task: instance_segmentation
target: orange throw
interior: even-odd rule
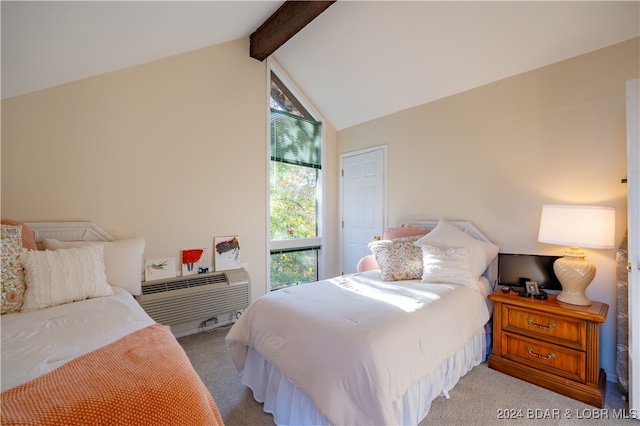
[[[109,345],[77,358],[49,373],[1,393],[1,425],[187,425],[224,425],[213,398],[193,368],[183,349],[166,326],[154,324],[124,337]]]

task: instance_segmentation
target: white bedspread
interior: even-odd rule
[[[377,424],[399,424],[400,420],[394,417],[393,402],[404,394],[413,384],[436,369],[441,362],[454,354],[489,320],[490,315],[483,293],[465,286],[424,284],[417,281],[387,283],[379,281],[379,271],[370,271],[271,292],[250,305],[229,332],[227,339],[233,361],[240,372],[244,367],[247,347],[253,347],[276,367],[293,383],[309,395],[320,412],[334,425]]]
[[[1,337],[1,387],[2,391],[21,384],[47,373],[73,359],[119,339],[130,333],[155,323],[125,289],[113,287],[115,295],[81,301],[30,312],[8,314],[0,316]]]

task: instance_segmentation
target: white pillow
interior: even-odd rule
[[[25,272],[26,290],[23,305],[20,311],[31,311],[81,300],[112,295],[113,291],[107,281],[102,246],[85,247],[51,251],[22,250],[21,259]]]
[[[471,270],[476,278],[479,278],[495,258],[499,252],[499,247],[491,243],[478,240],[467,234],[444,220],[439,220],[437,226],[426,235],[414,243],[419,246],[430,245],[442,249],[458,247],[462,247],[466,248],[470,257],[471,266]]]
[[[470,258],[467,250],[463,247],[443,249],[431,246],[425,245],[421,247],[423,255],[423,269],[422,282],[424,283],[461,285],[470,287],[478,291],[477,285],[470,266]]]
[[[43,248],[51,250],[99,245],[104,246],[104,259],[106,270],[107,280],[110,285],[124,288],[132,294],[137,295],[141,294],[142,268],[143,253],[145,248],[145,240],[142,238],[128,239],[111,242],[81,241],[75,241],[71,242],[45,238],[43,241]]]

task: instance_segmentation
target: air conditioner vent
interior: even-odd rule
[[[233,314],[246,308],[249,303],[249,287],[250,279],[247,271],[243,269],[233,270],[188,276],[178,277],[144,283],[142,287],[142,294],[136,297],[137,301],[153,319],[159,323],[167,325],[173,325],[196,320],[205,320],[221,314]]]
[[[151,294],[202,286],[212,284],[227,283],[227,276],[223,273],[211,274],[213,275],[205,274],[185,277],[175,280],[168,280],[156,283],[143,285],[142,290],[142,295]]]

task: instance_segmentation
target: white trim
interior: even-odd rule
[[[628,259],[630,270],[628,276],[628,325],[629,347],[629,409],[637,414],[640,410],[640,274],[640,122],[640,78],[626,81],[627,149],[628,196],[627,203],[628,249]]]
[[[340,169],[342,171],[344,159],[353,156],[361,155],[379,150],[383,150],[383,172],[384,176],[383,183],[383,225],[385,229],[388,228],[387,205],[387,187],[388,189],[387,180],[387,155],[388,145],[385,144],[376,146],[348,152],[340,154]],[[342,185],[340,185],[340,198],[342,201]],[[343,220],[342,205],[340,214],[341,216],[340,220]]]
[[[270,97],[270,74],[272,70],[287,88],[313,117],[316,121],[320,121],[324,124],[326,121],[322,114],[320,113],[306,97],[303,91],[299,89],[299,88],[288,75],[273,58],[269,57],[267,60],[268,78],[268,94]],[[324,134],[323,136],[323,148],[324,146]],[[267,102],[269,102],[269,98],[267,98]]]
[[[446,221],[469,235],[481,241],[492,242],[477,229],[471,222],[467,221]],[[432,230],[436,227],[440,220],[419,220],[417,221],[410,221],[408,225],[429,229],[427,230]]]
[[[340,154],[338,174],[342,174],[344,167],[344,163],[345,159],[354,156],[365,154],[379,150],[382,150],[383,154],[383,191],[382,214],[383,230],[388,228],[387,205],[387,144],[376,146],[348,152]],[[345,271],[345,265],[343,265],[344,255],[344,229],[342,225],[339,226],[340,269],[341,271]],[[342,224],[344,220],[344,206],[342,201],[344,193],[343,182],[342,176],[339,176],[339,198],[340,202],[339,211],[339,223]]]
[[[321,144],[321,160],[324,167],[318,171],[318,181],[317,188],[319,196],[317,201],[319,214],[318,218],[318,237],[310,240],[316,240],[313,244],[306,245],[318,245],[324,249],[325,243],[324,228],[328,218],[324,201],[328,195],[325,191],[326,146],[326,120],[311,103],[304,94],[273,58],[269,57],[267,61],[267,111],[269,111],[270,97],[271,72],[273,71],[287,88],[312,116],[316,120],[322,123]],[[305,244],[299,245],[303,240],[296,241],[288,240],[271,242],[269,237],[270,211],[270,177],[269,173],[270,167],[270,130],[269,119],[267,119],[267,138],[266,142],[267,156],[267,181],[266,185],[267,203],[267,230],[266,234],[267,248],[267,265],[265,291],[270,292],[270,249],[289,247],[293,248],[305,246]],[[326,259],[325,250],[320,249],[318,253],[318,268],[317,273],[319,281],[326,278]]]
[[[301,239],[287,240],[275,240],[271,242],[270,246],[270,250],[279,250],[292,248],[293,249],[308,247],[321,246],[322,240],[321,238],[299,238]]]
[[[29,228],[33,233],[36,243],[41,244],[44,238],[49,238],[64,241],[102,241],[106,242],[115,241],[115,238],[99,226],[93,222],[85,221],[77,222],[25,222]]]
[[[265,183],[266,205],[265,231],[265,250],[264,252],[266,257],[265,266],[265,280],[262,294],[266,294],[269,292],[270,282],[271,259],[270,252],[270,194],[270,115],[270,108],[271,78],[270,80],[272,61],[267,57],[266,76],[266,82],[265,86],[266,90],[266,106],[265,104],[266,118],[265,122],[266,128],[266,138],[264,147],[266,154],[266,176]]]

